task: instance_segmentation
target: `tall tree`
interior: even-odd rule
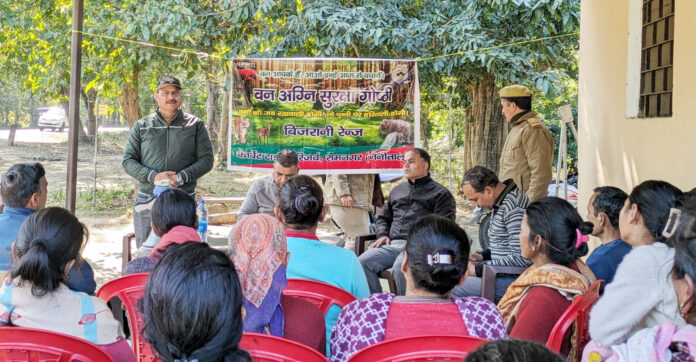
[[[470,0],[463,2],[432,0],[413,1],[401,0],[372,1],[368,0],[335,0],[304,3],[291,15],[273,45],[275,53],[291,52],[311,56],[343,56],[424,58],[419,64],[421,86],[426,89],[445,89],[445,79],[452,76],[456,79],[454,107],[467,106],[466,168],[479,164],[497,170],[499,157],[507,130],[497,95],[500,86],[510,83],[521,83],[529,85],[544,94],[555,92],[554,83],[559,70],[569,69],[574,60],[572,53],[578,45],[576,36],[564,36],[537,42],[526,42],[532,39],[570,34],[579,30],[579,0]],[[441,92],[425,91],[426,102],[436,100],[426,98]],[[504,44],[516,44],[511,46],[497,47]]]
[[[258,34],[263,20],[259,15],[274,4],[273,0],[255,1],[226,1],[147,0],[136,3],[130,2],[105,2],[91,7],[86,27],[93,30],[94,41],[99,43],[103,53],[107,55],[105,72],[101,73],[104,80],[115,79],[120,86],[118,97],[130,126],[143,115],[139,105],[139,92],[140,76],[144,74],[151,78],[145,80],[147,85],[153,84],[157,75],[164,73],[184,73],[188,79],[195,78],[198,73],[204,73],[207,96],[206,115],[208,126],[217,129],[218,94],[224,81],[222,68],[227,56],[237,56],[246,48],[252,35]]]
[[[67,114],[69,89],[70,61],[70,36],[72,16],[72,2],[68,0],[37,0],[29,2],[3,2],[0,6],[0,45],[0,59],[6,60],[1,67],[23,78],[23,86],[33,93],[41,93],[44,97],[59,102]],[[95,63],[84,62],[83,67],[83,74],[97,74],[99,70],[89,67]],[[87,139],[80,120],[79,138],[82,142]],[[91,92],[83,87],[82,92],[94,94],[96,90]],[[86,102],[85,107],[90,107]]]

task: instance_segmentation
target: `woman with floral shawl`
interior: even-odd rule
[[[229,236],[230,256],[234,264],[241,283],[243,294],[243,307],[245,312],[244,325],[244,332],[263,333],[286,338],[300,342],[325,353],[325,334],[324,317],[319,308],[309,302],[297,298],[281,295],[287,285],[286,266],[290,256],[287,250],[284,226],[274,218],[265,214],[253,214],[246,217],[236,224]]]

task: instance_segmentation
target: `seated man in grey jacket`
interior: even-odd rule
[[[248,191],[239,212],[238,221],[250,214],[262,213],[274,216],[273,211],[274,207],[278,204],[278,200],[280,188],[292,177],[298,174],[299,170],[298,161],[298,156],[294,151],[287,149],[283,149],[276,154],[273,166],[273,174],[262,178],[255,181]]]
[[[529,203],[527,195],[510,179],[500,182],[496,174],[491,170],[481,166],[475,166],[465,173],[462,183],[462,190],[473,205],[492,210],[491,220],[488,232],[490,247],[479,252],[470,253],[470,261],[466,279],[464,283],[454,288],[452,295],[459,297],[480,295],[483,267],[486,264],[490,265],[527,267],[531,265],[530,261],[522,257],[519,236],[524,212]],[[511,277],[498,277],[496,281],[495,299],[500,299],[515,278]]]

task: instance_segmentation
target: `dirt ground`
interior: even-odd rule
[[[131,211],[135,182],[122,170],[121,163],[123,148],[127,139],[127,128],[100,128],[96,173],[97,201],[93,206],[92,193],[94,181],[94,144],[80,144],[78,154],[77,185],[78,197],[75,215],[89,228],[90,238],[83,255],[94,268],[98,286],[119,276],[121,271],[121,251],[122,237],[133,230]],[[46,168],[49,193],[48,206],[64,206],[68,151],[67,132],[42,132],[37,129],[22,129],[17,131],[14,147],[7,144],[8,131],[0,129],[0,172],[4,173],[12,164],[24,162],[40,162]],[[199,196],[244,196],[250,185],[264,174],[229,171],[216,168],[199,180],[197,191]],[[471,208],[461,195],[454,192],[458,204],[457,221],[466,230],[473,242],[473,250],[478,246],[478,226],[469,223],[472,216]],[[320,225],[318,233],[322,240],[334,244],[341,239],[336,234],[341,231],[328,219]],[[222,247],[230,227],[212,226],[210,231],[213,235],[211,244]],[[435,180],[443,181],[438,175],[434,175]],[[387,191],[396,184],[387,186]]]

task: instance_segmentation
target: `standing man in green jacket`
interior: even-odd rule
[[[138,190],[136,205],[149,200],[161,189],[157,187],[178,187],[193,197],[198,179],[213,168],[213,152],[208,133],[201,119],[180,110],[182,103],[181,83],[176,77],[164,75],[159,78],[154,98],[157,104],[155,112],[136,122],[131,129],[125,150],[122,165],[126,172],[138,181]],[[137,246],[140,246],[147,238],[150,232],[150,213],[149,208],[140,212],[134,212],[134,222]]]

